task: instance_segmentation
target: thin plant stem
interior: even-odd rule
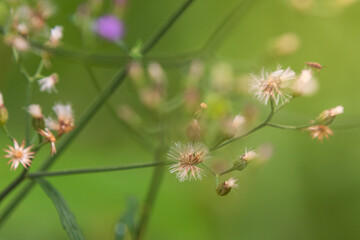
[[[230,167],[229,169],[225,170],[217,175],[221,176],[231,172],[235,170],[234,167]]]
[[[40,170],[44,170],[48,169],[61,154],[69,145],[74,139],[78,135],[91,119],[125,79],[127,72],[127,66],[124,66],[118,73],[112,81],[102,91],[85,112],[80,119],[77,127],[73,131],[68,134],[64,140],[58,147],[56,155],[48,157],[40,168]],[[140,52],[143,54],[145,54],[152,49],[161,38],[170,28],[194,0],[187,0],[163,25],[155,34],[151,39],[148,44],[144,45]],[[6,219],[15,207],[12,203],[5,209],[4,214],[0,215],[0,225]],[[29,191],[32,185],[27,185],[15,198],[13,202],[20,202],[19,197],[24,198]],[[3,198],[9,194],[9,191]]]
[[[220,144],[210,149],[210,151],[214,151],[227,145],[233,142],[243,138],[249,135],[266,126],[267,126],[267,124],[272,118],[274,114],[274,108],[275,110],[274,104],[272,99],[270,99],[270,102],[271,110],[269,114],[265,120],[261,123],[252,129],[245,133],[237,137],[227,140]]]
[[[302,130],[311,126],[312,126],[316,124],[310,124],[299,126],[291,126],[278,124],[272,123],[268,122],[270,123],[267,123],[267,127],[268,126],[281,129],[288,130]]]
[[[29,146],[31,141],[31,120],[30,115],[26,110],[25,117],[25,140],[26,146]],[[26,101],[25,106],[27,107],[30,105],[32,96],[32,88],[33,82],[29,80],[28,79],[26,94]]]
[[[120,118],[118,116],[115,109],[113,108],[109,102],[106,102],[106,107],[108,110],[113,119],[121,126],[125,127],[131,134],[130,134],[138,143],[140,145],[145,149],[150,152],[153,152],[155,148],[153,145],[153,143],[147,140],[147,136],[146,136],[139,131],[138,131],[130,125],[128,124]],[[86,70],[94,86],[98,92],[101,92],[101,88],[91,67],[85,64],[84,65]]]
[[[162,166],[171,164],[171,162],[165,161],[154,161],[156,162],[147,163],[143,163],[127,165],[116,166],[106,167],[84,168],[80,169],[76,169],[64,170],[48,172],[49,171],[40,172],[28,173],[26,177],[31,178],[47,177],[64,176],[74,175],[78,174],[97,173],[110,172],[115,171],[119,171],[133,169],[147,168],[149,167]]]
[[[11,140],[12,143],[14,139],[8,130],[6,126],[7,125],[2,125],[1,128],[6,136]]]
[[[139,222],[136,228],[135,235],[135,240],[139,240],[143,238],[151,213],[153,205],[154,205],[163,177],[164,173],[164,169],[159,167],[156,167],[153,172],[152,178],[151,181],[144,204]],[[159,159],[160,159],[161,156],[163,151],[164,145],[164,128],[163,126],[162,130],[159,135],[160,141],[159,146],[156,152],[155,153],[155,161]]]

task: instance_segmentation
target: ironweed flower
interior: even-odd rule
[[[44,136],[47,140],[48,141],[51,143],[51,151],[52,155],[56,154],[56,145],[55,147],[56,139],[54,135],[53,135],[51,131],[47,128],[44,129],[46,130],[39,129],[38,132],[41,136]]]
[[[38,81],[40,86],[40,91],[45,92],[43,91],[47,91],[49,93],[54,92],[52,91],[57,92],[55,85],[59,80],[58,74],[54,73],[49,76],[41,79]]]
[[[209,150],[204,144],[200,143],[195,143],[191,142],[184,144],[180,142],[176,142],[172,147],[171,145],[168,155],[169,160],[177,162],[170,167],[170,173],[177,173],[176,175],[180,182],[187,180],[196,179],[194,180],[201,179],[204,174],[202,169],[197,166],[199,164],[205,161],[209,156]]]
[[[324,138],[329,138],[329,135],[333,135],[333,132],[328,126],[324,125],[314,125],[316,126],[311,126],[306,129],[306,130],[310,132],[310,134],[314,140],[316,138],[319,139],[317,140],[322,142]]]
[[[250,87],[253,92],[258,99],[266,104],[268,103],[269,99],[274,99],[272,100],[278,105],[280,100],[285,101],[289,98],[291,98],[291,96],[285,92],[286,84],[291,80],[295,79],[296,76],[294,71],[289,67],[284,70],[279,66],[276,71],[269,73],[262,69],[260,76],[250,75],[252,82]]]
[[[18,142],[14,139],[14,147],[10,146],[7,147],[10,149],[4,149],[4,151],[8,154],[3,157],[7,158],[11,158],[10,159],[7,164],[11,163],[11,171],[12,169],[16,170],[18,167],[20,163],[26,168],[28,168],[31,164],[31,159],[34,158],[34,152],[30,151],[32,147],[32,146],[25,148],[25,142],[24,140],[20,146],[19,146]]]
[[[97,34],[106,39],[114,42],[119,40],[123,37],[124,33],[124,27],[122,21],[119,20],[116,16],[110,15],[106,15],[97,19],[95,23],[94,30]]]
[[[231,189],[238,187],[238,184],[236,184],[237,181],[238,180],[231,177],[226,181],[223,182],[218,185],[216,189],[216,193],[220,196],[226,196],[229,192],[230,194]]]
[[[63,133],[67,133],[74,129],[74,118],[72,109],[71,105],[67,104],[67,105],[60,104],[56,104],[53,108],[53,109],[57,116],[57,121],[50,117],[46,118],[45,119],[45,123],[46,127],[52,130],[58,131],[58,135],[62,135]]]

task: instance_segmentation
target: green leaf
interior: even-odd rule
[[[59,193],[49,182],[41,178],[37,180],[37,181],[47,195],[52,201],[56,208],[62,225],[71,240],[83,240],[84,238],[79,228],[74,215],[73,214],[65,201]]]
[[[115,240],[124,240],[127,234],[129,233],[133,235],[135,231],[135,217],[137,213],[138,209],[138,201],[134,198],[129,198],[127,202],[127,208],[125,212],[122,216],[117,223],[115,227]]]

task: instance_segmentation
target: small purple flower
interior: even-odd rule
[[[94,28],[94,31],[102,37],[108,40],[112,41],[116,41],[120,40],[123,36],[124,32],[124,28],[123,24],[116,16],[110,15],[107,15],[100,17],[96,20]]]

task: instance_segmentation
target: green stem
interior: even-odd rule
[[[301,130],[309,127],[314,125],[315,124],[310,124],[299,126],[291,126],[278,124],[272,123],[268,122],[270,123],[267,123],[267,126],[273,127],[281,129],[290,130]]]
[[[59,176],[63,176],[79,174],[94,173],[108,172],[115,171],[119,171],[133,169],[145,168],[157,166],[162,166],[171,164],[171,162],[165,161],[154,161],[156,162],[146,163],[134,164],[130,165],[126,165],[107,167],[88,168],[78,169],[74,169],[57,171],[47,172],[41,172],[28,173],[27,176],[29,178],[50,177]]]
[[[8,130],[6,126],[7,125],[2,125],[1,127],[4,133],[11,141],[12,143],[14,139]]]
[[[217,145],[214,147],[210,149],[210,151],[214,151],[231,143],[238,140],[243,138],[249,135],[266,126],[267,126],[268,123],[272,118],[274,114],[274,108],[275,110],[274,104],[272,98],[270,101],[271,110],[268,116],[265,120],[265,121],[255,127],[247,132],[237,137],[227,140],[222,143]]]
[[[231,172],[235,170],[233,167],[232,167],[228,169],[223,171],[224,172],[222,172],[217,175],[221,176]]]
[[[26,111],[25,116],[25,140],[26,146],[29,146],[31,141],[31,118],[30,114]],[[29,80],[28,79],[26,94],[26,101],[25,106],[27,107],[31,104],[32,92],[32,86],[33,82]]]

